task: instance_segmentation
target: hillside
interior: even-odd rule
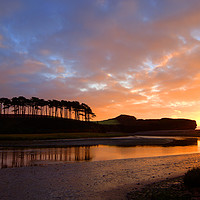
[[[104,125],[118,125],[122,124],[126,125],[130,125],[135,122],[136,118],[134,116],[126,115],[122,115],[124,114],[120,115],[114,118],[106,120],[100,121],[97,123]]]
[[[143,131],[162,130],[188,130],[192,129],[193,130],[195,129],[197,125],[195,120],[183,119],[173,119],[169,118],[155,119],[137,119],[133,116],[127,115],[121,115],[117,117],[99,122],[99,124],[103,125],[107,132],[108,131],[113,131],[132,132]]]
[[[90,122],[75,120],[63,118],[40,117],[37,116],[33,117],[17,117],[5,116],[5,117],[1,115],[0,118],[0,134],[13,133],[57,133],[61,132],[65,133],[80,132],[99,132],[100,130],[100,125]]]
[[[37,116],[24,116],[4,115],[0,115],[0,134],[31,133],[62,133],[85,132],[115,132],[134,133],[140,131],[170,130],[190,130],[190,129],[194,130],[196,127],[196,121],[187,119],[171,119],[167,118],[157,119],[151,119],[145,120],[141,119],[137,119],[133,116],[125,115],[121,115],[115,118],[97,122],[91,122],[75,120],[63,118],[48,117],[42,116],[41,117]]]

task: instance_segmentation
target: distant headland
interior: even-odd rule
[[[118,117],[106,120],[100,121],[99,124],[103,125],[107,132],[108,131],[115,131],[128,132],[132,133],[140,131],[147,131],[166,130],[195,130],[197,125],[195,120],[185,119],[174,119],[170,118],[152,119],[136,119],[136,117],[128,115],[120,115]]]

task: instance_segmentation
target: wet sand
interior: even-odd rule
[[[69,199],[87,200],[92,199],[98,200],[117,199],[126,199],[126,195],[134,188],[140,188],[147,184],[166,179],[167,178],[171,178],[182,175],[189,169],[200,165],[200,153],[194,154],[171,156],[148,158],[127,159],[106,161],[86,162],[75,163],[55,164],[44,166],[39,166],[16,168],[5,168],[0,170],[0,178],[1,182],[0,187],[0,200],[51,200],[60,199],[64,200]]]

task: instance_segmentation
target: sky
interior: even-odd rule
[[[115,117],[121,114],[133,115],[139,119],[148,119],[168,117],[194,119],[200,124],[200,14],[200,0],[194,0],[73,0],[0,0],[0,96],[9,98],[22,95],[28,98],[35,96],[45,99],[70,100],[76,100],[89,105],[97,116],[94,120],[101,120]]]

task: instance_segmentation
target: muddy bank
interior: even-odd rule
[[[158,181],[183,175],[187,170],[200,165],[200,154],[190,154],[188,155],[171,156],[148,158],[130,159],[92,162],[76,163],[71,163],[54,165],[29,167],[0,169],[0,174],[1,181],[0,190],[0,200],[10,200],[14,199],[19,200],[48,200],[59,199],[63,200],[70,199],[76,199],[81,200],[86,199],[90,200],[91,199],[103,200],[112,199],[120,200],[125,199],[127,194],[134,189],[138,189],[143,187],[148,184]]]
[[[46,140],[16,141],[0,141],[0,148],[3,147],[56,147],[77,146],[86,146],[105,145],[122,146],[127,147],[143,145],[150,145],[171,146],[179,146],[196,145],[197,143],[197,138],[182,138],[178,139],[178,138],[163,137],[157,138],[152,137],[133,136],[129,136],[131,137],[127,137],[105,138],[98,138],[76,139],[66,139]]]

